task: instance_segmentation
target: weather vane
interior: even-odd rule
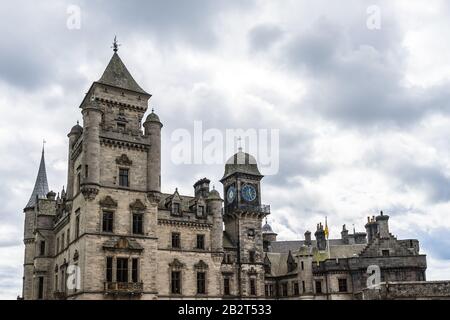
[[[121,46],[121,44],[119,44],[117,40],[117,36],[114,37],[113,46],[110,48],[113,48],[113,50],[116,54],[119,48],[119,46]]]

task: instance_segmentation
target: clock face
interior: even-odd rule
[[[236,196],[236,190],[234,186],[232,186],[228,188],[227,195],[227,199],[228,203],[232,203],[234,200]]]
[[[248,202],[253,202],[256,198],[257,195],[255,187],[247,184],[246,186],[245,184],[241,191],[243,199]]]

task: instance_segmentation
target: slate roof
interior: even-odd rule
[[[142,89],[133,78],[128,70],[117,53],[115,52],[112,57],[102,76],[98,82],[104,84],[136,92],[148,95],[150,95]]]
[[[47,195],[49,192],[48,182],[47,178],[45,162],[44,150],[43,148],[42,152],[40,164],[34,188],[30,198],[25,208],[31,208],[35,206],[38,198],[41,199],[45,199]]]
[[[290,251],[294,252],[298,251],[301,247],[305,245],[305,241],[303,240],[296,240],[292,241],[276,241],[271,243],[271,252],[287,253]],[[331,246],[339,245],[343,245],[343,243],[341,239],[330,239],[329,241]],[[311,242],[313,247],[317,246],[316,244],[316,240],[312,240]]]

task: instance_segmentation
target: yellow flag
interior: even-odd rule
[[[327,239],[328,239],[329,235],[329,231],[327,223],[327,219],[326,217],[325,226],[324,232]]]

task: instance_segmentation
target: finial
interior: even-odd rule
[[[152,113],[154,113],[154,108],[152,108]]]
[[[266,215],[265,220],[266,226],[268,224],[268,220]]]
[[[215,190],[215,185],[213,185],[213,190]]]
[[[44,152],[46,141],[44,138],[43,141],[42,153],[44,153]]]
[[[79,120],[77,120],[77,125],[79,125]]]
[[[240,135],[237,140],[238,140],[239,147],[238,150],[240,152],[242,152],[243,148],[242,150],[242,139]]]
[[[117,53],[119,45],[120,46],[122,45],[120,44],[119,44],[117,40],[117,36],[114,37],[113,46],[110,48],[113,48],[113,50],[116,54]]]

